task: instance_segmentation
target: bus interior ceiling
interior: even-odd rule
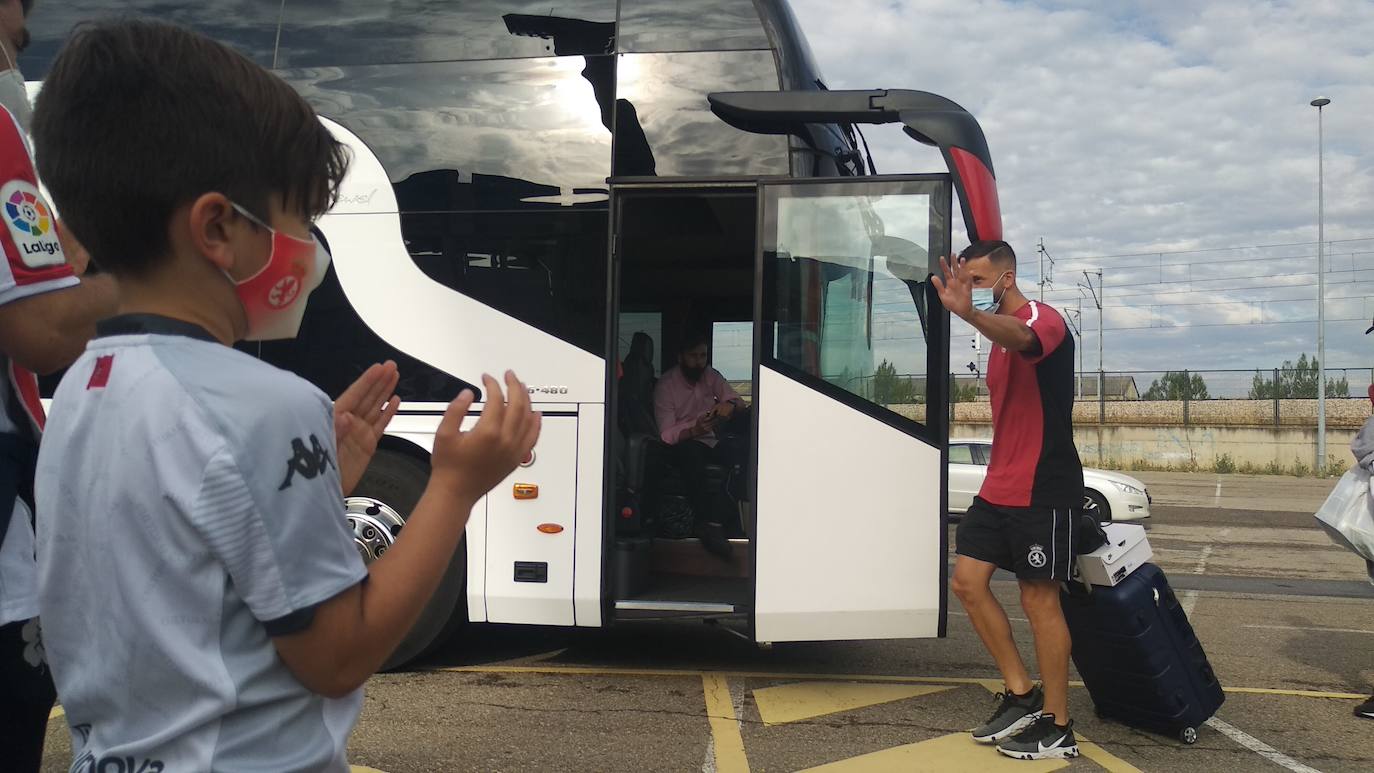
[[[676,365],[681,336],[700,331],[710,335],[715,323],[752,320],[755,284],[756,196],[753,190],[713,191],[691,190],[626,195],[620,214],[619,338],[624,358],[634,333],[645,332],[653,339],[656,377]],[[644,524],[632,534],[618,528],[619,551],[626,550],[625,538],[644,541],[640,568],[618,563],[616,572],[641,574],[637,582],[623,576],[617,583],[618,598],[673,602],[709,602],[742,608],[751,594],[751,542],[741,534],[749,530],[743,522],[732,541],[734,555],[728,562],[706,552],[694,536],[684,536],[680,523],[676,532],[665,522],[672,507],[684,504],[681,476],[661,447],[642,468]],[[618,454],[641,453],[624,426],[614,435]],[[655,316],[658,323],[647,329],[631,320]],[[747,502],[739,507],[741,521],[747,514]]]

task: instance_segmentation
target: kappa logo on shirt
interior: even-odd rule
[[[305,480],[312,480],[335,465],[329,453],[313,433],[309,438],[311,446],[308,450],[303,439],[296,437],[291,442],[293,456],[288,460],[286,476],[278,490],[284,490],[290,487],[296,474],[300,474]]]

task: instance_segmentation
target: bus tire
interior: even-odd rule
[[[381,667],[383,671],[395,670],[430,654],[441,646],[466,620],[466,541],[460,543],[435,592],[408,633]],[[424,491],[429,479],[429,466],[409,455],[380,448],[349,498],[350,503],[360,498],[384,505],[403,520],[409,517]]]

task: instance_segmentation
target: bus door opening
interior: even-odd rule
[[[612,319],[620,374],[608,415],[613,417],[612,453],[617,465],[612,511],[615,552],[607,585],[619,617],[673,614],[704,616],[743,613],[752,593],[751,491],[754,382],[753,319],[756,284],[756,187],[732,189],[666,189],[618,191],[616,208],[618,296]],[[716,412],[709,434],[693,429],[696,413]]]

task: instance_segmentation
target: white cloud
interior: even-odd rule
[[[1367,123],[1374,110],[1374,3],[1358,0],[1314,2],[1170,1],[851,0],[841,13],[829,0],[792,0],[831,88],[911,88],[943,94],[972,111],[984,126],[997,170],[1006,234],[1022,256],[1022,289],[1033,294],[1038,276],[1033,246],[1040,237],[1059,262],[1050,299],[1073,307],[1083,268],[1103,268],[1107,286],[1107,368],[1268,367],[1316,348],[1316,324],[1274,324],[1315,319],[1316,161],[1317,115],[1308,100],[1322,93],[1334,101],[1325,111],[1326,237],[1333,241],[1374,235],[1374,136]],[[1328,320],[1328,337],[1328,362],[1337,366],[1370,363],[1374,342],[1362,336],[1369,305],[1362,299],[1374,285],[1373,241],[1335,244],[1328,286]],[[926,171],[942,167],[939,156],[892,129],[868,131],[881,172]],[[1096,367],[1096,309],[1085,301],[1089,369]],[[1177,252],[1307,242],[1260,250]],[[1154,253],[1154,255],[1074,261],[1074,257]]]

